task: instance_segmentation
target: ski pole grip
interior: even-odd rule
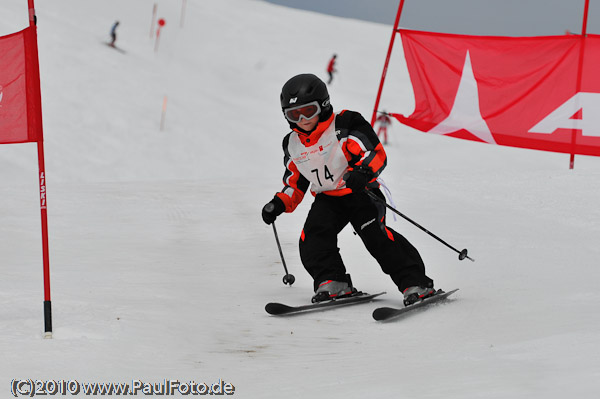
[[[270,212],[269,213],[274,211],[275,207],[275,205],[274,204],[270,202],[271,203],[266,204],[264,208],[266,212]]]

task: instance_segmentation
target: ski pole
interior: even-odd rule
[[[368,195],[372,198],[382,203],[389,209],[417,227],[446,246],[459,254],[459,260],[463,260],[466,258],[474,262],[475,260],[468,256],[468,251],[466,248],[461,251],[458,250],[443,240],[420,225],[389,205],[382,199],[372,192],[368,190],[365,190]]]
[[[284,269],[286,274],[283,278],[283,282],[284,284],[288,284],[291,286],[295,281],[295,277],[291,274],[288,271],[283,254],[278,236],[275,224],[273,221],[272,225],[277,245],[280,255]],[[266,209],[271,211],[275,208],[273,204],[268,204],[267,206],[268,208]]]

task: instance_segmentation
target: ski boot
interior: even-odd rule
[[[426,287],[412,286],[413,287],[406,288],[403,293],[404,295],[404,305],[407,306],[411,305],[435,294],[436,290],[433,288]]]
[[[352,295],[358,291],[356,289],[346,282],[335,281],[331,280],[327,280],[320,283],[317,289],[315,294],[312,298],[312,303],[326,301],[343,297]]]

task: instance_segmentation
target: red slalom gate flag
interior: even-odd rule
[[[36,142],[42,140],[42,124],[40,87],[37,57],[37,45],[34,27],[29,27],[21,31],[10,35],[0,37],[0,144],[13,143]]]
[[[41,102],[40,81],[37,41],[36,20],[34,0],[28,0],[29,22],[29,27],[19,32],[6,36],[0,37],[0,144],[36,142],[38,151],[40,207],[41,218],[44,291],[44,338],[52,338],[52,327],[50,285],[49,249],[47,214],[46,178],[44,157]]]
[[[567,153],[600,156],[600,75],[597,71],[600,60],[600,36],[592,35],[585,37],[573,35],[538,37],[504,37],[472,36],[400,30],[406,59],[415,97],[415,110],[409,117],[393,114],[399,121],[424,132],[501,145]]]

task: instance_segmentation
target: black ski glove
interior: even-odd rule
[[[281,199],[277,195],[272,200],[263,207],[262,211],[262,215],[263,221],[267,224],[271,224],[275,221],[277,217],[285,211],[285,205]]]
[[[355,193],[360,192],[364,190],[368,182],[372,179],[373,175],[371,171],[361,168],[352,170],[346,173],[343,177],[346,183],[346,187],[351,189]]]

